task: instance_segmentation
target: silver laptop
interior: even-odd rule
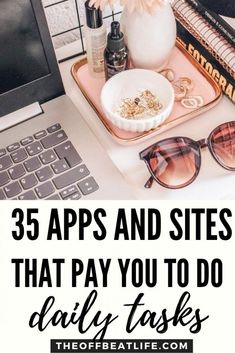
[[[65,94],[41,1],[37,0],[0,0],[0,7],[0,151],[0,200],[10,199],[25,200],[45,199],[56,200],[103,199],[127,199],[132,198],[129,188],[122,176],[113,164],[70,100]]]

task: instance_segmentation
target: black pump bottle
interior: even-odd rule
[[[128,67],[128,50],[125,44],[124,40],[124,36],[120,29],[120,24],[117,20],[111,23],[111,31],[108,35],[107,46],[104,53],[105,67],[105,72],[106,80],[110,79],[113,76],[127,69]]]

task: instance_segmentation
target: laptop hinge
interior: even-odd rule
[[[6,130],[7,129],[22,122],[32,118],[43,113],[43,110],[38,102],[29,105],[12,113],[11,113],[0,118],[0,131]]]

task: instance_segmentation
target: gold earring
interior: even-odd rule
[[[191,79],[187,77],[181,77],[176,81],[175,81],[173,85],[176,87],[180,88],[182,90],[186,89],[188,92],[192,91],[194,87],[193,83]]]
[[[204,104],[204,100],[202,96],[198,96],[199,95],[195,96],[189,96],[182,99],[181,102],[182,106],[188,109],[196,109],[202,107]]]
[[[173,86],[175,94],[175,100],[176,102],[180,102],[181,100],[187,96],[188,91],[187,87],[186,87],[182,85],[173,83]]]
[[[159,73],[162,74],[169,82],[173,82],[175,78],[175,73],[172,69],[168,68],[167,68],[163,70]]]

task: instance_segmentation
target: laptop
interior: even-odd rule
[[[65,93],[41,1],[37,0],[0,0],[0,142],[0,200],[14,199],[19,200],[34,200],[38,199],[61,200],[100,199],[128,199],[133,198],[128,185],[107,155],[95,136],[86,124],[76,108]]]

